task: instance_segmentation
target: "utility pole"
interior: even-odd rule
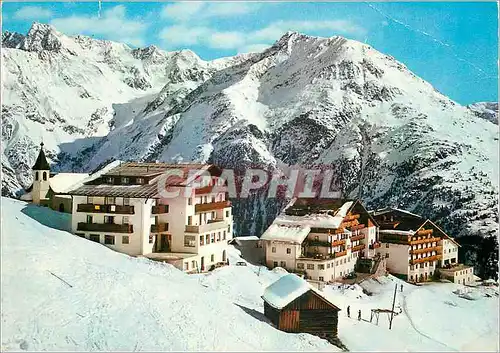
[[[389,325],[389,329],[391,329],[392,325],[393,318],[394,314],[395,305],[395,301],[397,289],[397,282],[395,285],[395,289],[394,294],[392,308],[390,320]]]

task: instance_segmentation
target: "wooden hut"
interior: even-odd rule
[[[271,285],[267,287],[262,297],[264,301],[264,315],[280,330],[288,332],[303,332],[326,338],[333,338],[337,336],[338,318],[338,313],[340,309],[326,299],[306,281],[294,274],[290,274],[282,277]]]

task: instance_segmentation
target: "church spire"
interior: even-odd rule
[[[44,142],[40,143],[40,151],[36,161],[33,167],[31,168],[34,170],[50,170],[50,167],[48,162],[47,161],[43,148],[44,144],[42,143]]]

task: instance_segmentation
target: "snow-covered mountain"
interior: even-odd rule
[[[29,184],[28,168],[36,157],[37,145],[42,137],[49,150],[48,155],[58,169],[90,171],[112,160],[210,161],[226,167],[264,166],[271,169],[281,165],[330,165],[337,171],[345,196],[360,197],[370,208],[394,206],[418,213],[437,221],[452,236],[462,237],[463,255],[477,265],[481,274],[497,270],[496,232],[498,228],[498,127],[469,108],[452,101],[409,70],[405,65],[365,44],[339,37],[319,38],[289,32],[264,52],[205,62],[189,51],[167,53],[153,47],[133,50],[121,44],[84,37],[68,37],[46,25],[34,24],[27,36],[4,34],[2,92],[4,97],[2,138],[5,146],[3,193],[14,192],[13,186]],[[237,234],[260,234],[285,203],[258,195],[246,200],[234,201]]]
[[[487,120],[493,123],[498,125],[498,117],[499,111],[498,102],[479,102],[467,106],[470,110],[474,112],[477,116]]]

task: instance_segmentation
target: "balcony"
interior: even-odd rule
[[[341,239],[341,240],[332,241],[331,246],[334,246],[345,245],[346,240],[345,239]]]
[[[420,236],[425,236],[430,235],[434,232],[433,231],[432,229],[427,229],[429,230],[420,230],[416,233]]]
[[[366,226],[363,224],[358,224],[353,226],[352,226],[350,230],[353,231],[362,229]]]
[[[330,247],[332,246],[330,242],[317,240],[307,240],[303,243],[308,246],[317,246],[326,247]]]
[[[231,207],[231,202],[229,201],[222,201],[218,202],[214,202],[201,204],[196,204],[195,207],[195,213],[204,212],[222,209],[224,208]]]
[[[129,224],[119,224],[97,223],[91,223],[79,222],[77,225],[77,231],[92,231],[99,232],[120,233],[133,233],[133,225]]]
[[[371,244],[369,245],[369,249],[374,249],[379,248],[381,247],[381,243],[376,242],[376,243]]]
[[[433,256],[425,257],[417,259],[413,259],[409,261],[412,265],[421,263],[433,261],[440,260],[442,256],[440,255],[435,255]]]
[[[212,191],[213,187],[214,186],[211,185],[207,186],[195,189],[195,195],[210,193]]]
[[[168,230],[168,223],[159,223],[157,224],[151,225],[151,233],[156,233],[167,232]]]
[[[430,247],[418,249],[410,249],[410,253],[413,254],[418,254],[430,252],[434,251],[439,252],[441,251],[441,247],[440,246],[436,246],[434,247]]]
[[[169,211],[169,205],[157,205],[152,207],[152,214],[161,214],[168,213]]]
[[[438,237],[430,237],[428,238],[427,238],[415,240],[410,241],[410,245],[416,245],[420,244],[436,242],[436,243],[440,241],[442,239]]]
[[[342,257],[343,256],[347,255],[347,251],[346,250],[339,252],[335,252],[334,254],[334,258]]]
[[[210,221],[210,223],[202,225],[186,225],[185,228],[185,232],[188,233],[195,233],[197,234],[204,233],[216,230],[221,230],[227,228],[228,224],[227,222],[221,219],[217,219],[217,220]]]
[[[365,244],[362,244],[352,247],[351,252],[354,252],[363,250],[365,248]]]
[[[344,217],[344,221],[350,221],[359,219],[360,215],[358,214],[354,214],[352,215],[346,215],[348,216]]]
[[[134,206],[122,205],[117,205],[111,204],[113,205],[90,204],[77,204],[77,212],[94,213],[98,213],[121,214],[134,214]]]
[[[360,235],[359,235],[351,237],[351,241],[356,241],[361,240],[365,238],[365,236],[366,235],[362,234]]]

